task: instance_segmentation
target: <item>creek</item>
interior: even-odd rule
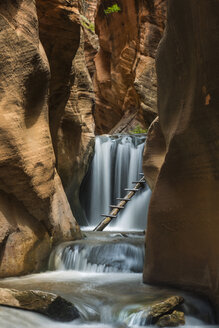
[[[109,204],[115,203],[115,197],[124,197],[123,191],[124,187],[130,187],[131,182],[136,180],[142,169],[142,153],[146,136],[118,136],[112,138],[106,136],[96,138],[96,150],[91,169],[82,188],[83,193],[82,202],[86,216],[86,220],[81,222],[82,226],[90,225],[83,229],[84,238],[78,241],[68,242],[58,245],[51,254],[48,265],[48,271],[18,278],[0,279],[0,287],[14,288],[22,290],[27,289],[36,289],[56,293],[71,301],[79,310],[81,318],[68,323],[56,322],[40,314],[0,306],[0,326],[4,328],[35,328],[100,327],[104,328],[113,327],[139,327],[145,325],[145,314],[151,305],[160,301],[172,295],[182,295],[185,301],[182,307],[186,317],[186,327],[214,326],[214,314],[209,303],[205,300],[190,294],[177,290],[152,286],[142,283],[142,275],[145,249],[144,245],[145,237],[144,231],[146,224],[146,216],[150,195],[150,189],[146,186],[130,203],[117,220],[108,227],[108,231],[100,232],[84,231],[100,222],[100,212],[108,211]],[[90,191],[96,206],[92,206],[91,202],[85,202]],[[111,181],[115,181],[115,186],[111,188],[109,194],[105,185],[104,178],[109,187]],[[111,153],[114,159],[109,163]],[[100,165],[98,171],[96,165]],[[133,207],[133,211],[128,211]]]

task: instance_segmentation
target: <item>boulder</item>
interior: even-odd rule
[[[71,321],[79,317],[79,313],[72,303],[55,294],[45,292],[37,290],[31,290],[21,291],[13,289],[8,289],[0,288],[0,305],[8,306],[26,310],[37,312],[45,315],[53,319],[60,321]]]
[[[155,304],[151,306],[151,307],[147,313],[147,317],[146,322],[149,323],[155,323],[160,317],[169,312],[171,312],[184,301],[183,297],[179,296],[171,296],[163,301]]]
[[[173,313],[166,315],[162,316],[157,322],[156,325],[158,325],[160,327],[176,327],[180,325],[185,325],[185,317],[183,312],[177,311],[173,311]]]

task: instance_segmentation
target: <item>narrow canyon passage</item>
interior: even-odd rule
[[[219,109],[219,0],[2,0],[0,4],[0,328],[82,328],[175,327],[196,328],[219,327]],[[103,218],[112,219],[103,232],[97,231]]]
[[[193,295],[177,290],[146,285],[142,281],[145,251],[144,240],[145,242],[146,210],[149,203],[145,204],[145,199],[150,199],[150,191],[147,185],[139,195],[135,195],[125,211],[112,225],[108,227],[108,231],[96,232],[89,231],[97,222],[99,216],[117,196],[123,197],[124,187],[130,187],[131,182],[135,181],[142,169],[142,156],[146,135],[120,135],[118,136],[109,136],[97,137],[94,157],[91,166],[90,172],[84,182],[81,191],[81,195],[83,202],[87,199],[90,191],[96,196],[92,198],[97,206],[93,209],[90,203],[87,209],[88,223],[86,227],[82,219],[83,239],[76,241],[63,243],[57,246],[51,254],[48,264],[48,271],[42,273],[16,278],[11,278],[0,280],[0,287],[13,288],[20,290],[40,290],[58,294],[74,304],[79,312],[80,318],[68,323],[56,322],[42,315],[36,313],[4,307],[0,307],[0,321],[4,328],[21,328],[25,327],[32,328],[36,327],[43,328],[49,327],[53,328],[78,327],[103,327],[107,328],[126,327],[139,327],[143,326],[154,327],[147,317],[151,306],[172,296],[179,295],[185,299],[179,310],[185,314],[185,327],[213,326],[215,321],[213,312],[209,303]]]

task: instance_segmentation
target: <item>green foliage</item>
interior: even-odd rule
[[[89,30],[93,32],[95,32],[95,28],[94,24],[87,19],[87,18],[82,15],[80,15],[80,18],[82,19],[80,19],[82,26]]]
[[[140,125],[136,125],[134,129],[129,131],[130,134],[143,134],[147,133],[148,129],[142,129]]]
[[[83,21],[81,22],[83,26],[93,32],[95,32],[95,27],[93,23],[87,24],[87,23]]]
[[[121,11],[121,8],[117,5],[119,4],[115,4],[113,5],[110,7],[109,7],[106,9],[104,11],[105,14],[109,14]]]

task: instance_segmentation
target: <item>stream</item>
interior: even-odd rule
[[[108,206],[115,203],[115,198],[124,196],[123,188],[131,186],[132,182],[139,178],[139,174],[142,169],[142,154],[145,140],[145,136],[119,136],[113,137],[105,136],[96,138],[95,156],[89,172],[83,184],[81,191],[81,198],[85,216],[80,223],[83,228],[83,239],[78,241],[66,242],[59,245],[52,251],[49,261],[47,271],[40,273],[17,278],[9,278],[0,280],[0,287],[15,288],[21,290],[34,289],[56,293],[73,303],[77,307],[81,318],[68,323],[57,322],[37,313],[0,306],[0,327],[7,328],[36,328],[99,327],[103,328],[114,327],[140,327],[146,325],[145,316],[151,305],[173,295],[182,295],[185,301],[181,308],[185,314],[186,323],[185,327],[213,327],[215,323],[213,310],[207,300],[202,299],[189,293],[177,290],[152,286],[142,283],[142,277],[145,249],[145,236],[146,218],[150,196],[150,189],[146,186],[135,198],[112,224],[103,232],[95,232],[87,231],[100,222],[100,214],[109,210]]]
[[[186,327],[212,326],[214,322],[214,315],[208,302],[178,290],[150,286],[142,283],[142,276],[144,252],[144,234],[131,232],[122,233],[110,232],[85,232],[83,240],[60,244],[52,253],[49,262],[50,271],[17,278],[4,279],[0,281],[0,287],[16,288],[21,290],[28,289],[36,289],[56,293],[70,301],[76,306],[80,313],[81,319],[66,323],[56,322],[36,313],[4,307],[0,307],[0,323],[1,327],[9,328],[58,327],[137,327],[145,325],[145,308],[172,295],[182,295],[185,299],[183,310],[186,316]]]

